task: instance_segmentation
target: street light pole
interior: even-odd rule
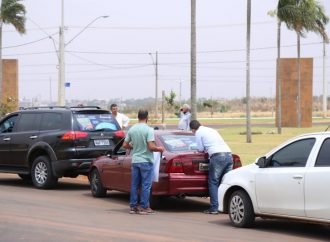
[[[64,0],[62,0],[61,11],[61,26],[59,30],[59,73],[58,92],[58,105],[60,106],[64,106],[65,104],[65,89],[64,82],[65,78],[65,74],[64,51]]]
[[[75,39],[92,24],[96,21],[101,18],[106,18],[110,16],[100,16],[94,19],[88,24],[79,32],[69,41],[65,44],[64,39],[64,0],[62,0],[61,11],[61,26],[59,32],[59,70],[58,91],[58,105],[60,106],[64,106],[65,104],[65,47],[69,44]]]
[[[158,116],[158,53],[156,50],[155,55],[155,62],[152,55],[152,53],[149,53],[149,54],[151,57],[153,64],[155,67],[155,117],[157,120]]]
[[[323,37],[323,118],[326,118],[327,116],[327,91],[328,87],[326,77],[326,41]]]
[[[99,19],[102,18],[106,18],[110,17],[106,15],[104,16],[100,16],[96,18],[93,20],[88,24],[79,32],[69,41],[65,44],[65,48],[67,46],[75,39],[83,32],[91,25]]]
[[[182,84],[184,81],[185,80],[180,80],[178,81],[179,83],[179,104],[181,108],[182,93]]]
[[[181,106],[181,95],[182,85],[182,81],[180,81],[180,85],[179,94],[179,98],[180,108]]]

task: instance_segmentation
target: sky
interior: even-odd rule
[[[65,80],[71,86],[65,88],[65,96],[67,100],[78,99],[100,99],[109,100],[114,98],[127,99],[155,97],[155,53],[158,52],[158,98],[164,90],[166,95],[174,91],[183,100],[190,99],[190,0],[64,0]],[[215,99],[244,97],[246,93],[246,0],[227,1],[223,0],[197,0],[196,13],[197,35],[197,97]],[[27,12],[26,34],[20,36],[10,24],[3,27],[3,59],[18,59],[19,81],[19,99],[34,99],[50,101],[56,101],[58,94],[58,59],[59,31],[62,13],[62,0],[22,0]],[[251,35],[251,77],[250,92],[252,97],[275,97],[277,25],[276,19],[268,15],[268,11],[276,8],[277,0],[252,0]],[[323,91],[322,61],[323,49],[322,39],[314,33],[309,33],[301,41],[301,57],[314,57],[313,88],[313,95],[321,95]],[[283,25],[281,57],[296,57],[296,34]],[[330,15],[330,0],[322,0],[326,13]],[[329,83],[330,62],[327,56],[326,72]],[[329,23],[326,31],[330,33]],[[110,16],[107,18],[98,18],[101,16]],[[330,52],[328,44],[326,50]]]

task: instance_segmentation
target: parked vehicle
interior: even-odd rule
[[[158,182],[154,182],[152,187],[151,202],[157,197],[172,196],[184,197],[185,196],[208,196],[208,184],[207,180],[208,174],[208,164],[209,162],[207,154],[197,152],[195,137],[191,132],[183,131],[155,130],[155,141],[157,145],[165,148],[160,160],[159,171],[159,178]],[[91,166],[89,178],[91,190],[93,197],[104,197],[108,190],[116,190],[124,192],[130,192],[131,180],[131,162],[132,158],[129,151],[124,149],[121,142],[109,155],[100,157],[93,161]],[[241,167],[241,162],[239,156],[233,154],[234,162],[234,168]]]
[[[281,218],[298,220],[319,223],[330,223],[330,195],[329,191],[330,177],[330,132],[305,134],[289,140],[279,146],[260,158],[255,163],[236,170],[225,175],[222,183],[219,188],[219,210],[228,214],[233,225],[237,227],[249,227],[253,225],[256,216],[264,218]]]
[[[32,179],[34,186],[38,188],[50,188],[55,186],[59,178],[64,176],[71,177],[75,177],[81,174],[87,175],[90,167],[91,161],[95,158],[107,152],[111,149],[124,137],[124,133],[116,121],[111,115],[108,110],[103,110],[98,107],[90,106],[83,107],[36,107],[17,111],[10,114],[3,118],[0,122],[0,172],[12,173],[16,173],[23,179]]]

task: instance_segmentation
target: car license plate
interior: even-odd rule
[[[108,139],[104,139],[100,140],[94,140],[95,147],[96,146],[106,146],[110,145],[110,143]]]
[[[199,163],[199,171],[208,171],[209,169],[209,164],[207,163]]]

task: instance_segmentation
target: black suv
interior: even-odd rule
[[[108,110],[103,110],[98,107],[90,106],[77,107],[40,107],[24,109],[9,114],[0,121],[0,172],[11,173],[17,174],[23,179],[31,179],[35,187],[44,189],[54,187],[60,177],[75,177],[81,174],[87,176],[91,161],[95,158],[108,152],[124,137],[124,133],[115,119]]]

